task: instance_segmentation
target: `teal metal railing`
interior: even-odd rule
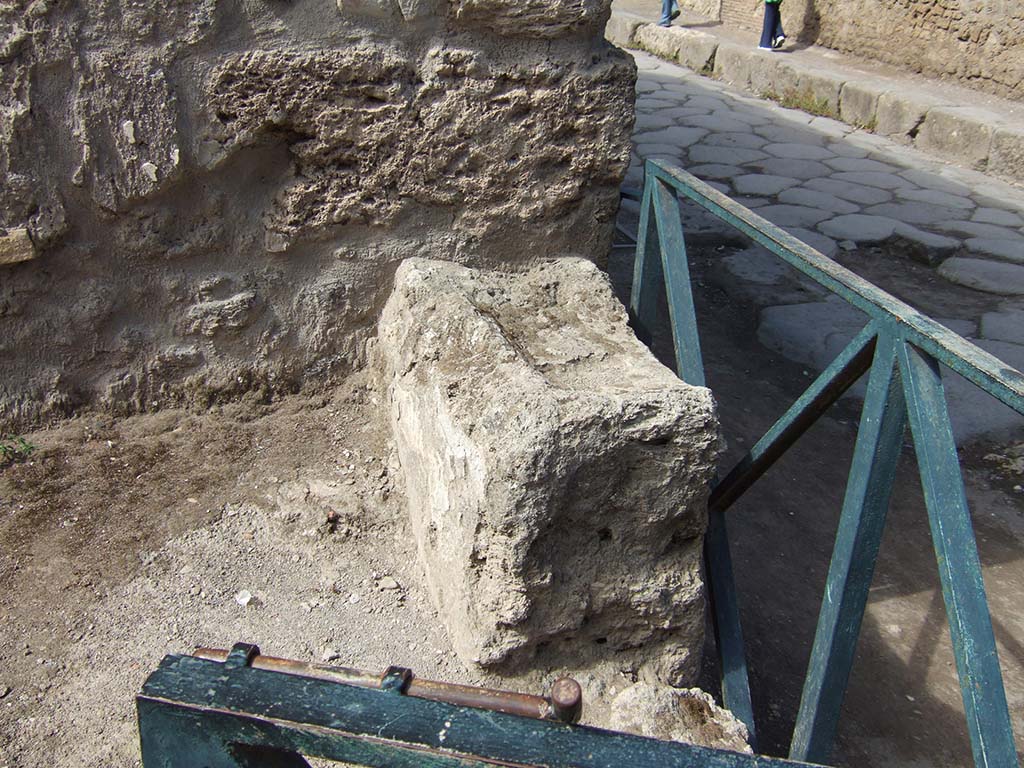
[[[877,556],[905,431],[909,424],[920,473],[976,766],[1019,766],[977,550],[939,367],[943,364],[1016,411],[1024,415],[1024,375],[943,326],[876,287],[683,170],[649,159],[645,166],[630,311],[638,335],[649,340],[656,324],[659,293],[666,296],[678,375],[689,383],[704,386],[705,379],[679,203],[682,196],[724,221],[868,316],[866,326],[775,424],[712,489],[705,552],[712,609],[722,671],[722,698],[755,735],[754,721],[724,512],[862,375],[868,373],[867,389],[824,595],[790,750],[790,759],[825,763],[831,752]]]

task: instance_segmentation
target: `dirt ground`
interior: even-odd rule
[[[270,406],[243,404],[201,414],[172,411],[119,420],[97,415],[85,416],[27,436],[38,448],[28,461],[0,469],[0,693],[0,766],[138,766],[133,695],[166,652],[187,652],[197,645],[228,647],[240,640],[258,643],[267,654],[317,661],[331,659],[377,671],[394,662],[439,679],[474,679],[455,658],[416,576],[414,551],[404,532],[401,490],[394,487],[394,465],[382,433],[379,401],[357,375],[331,396],[295,396]]]
[[[203,413],[170,411],[120,420],[89,414],[25,436],[38,448],[27,461],[0,468],[0,750],[0,766],[138,766],[133,696],[163,655],[200,645],[227,647],[239,640],[257,642],[267,654],[317,661],[331,660],[375,670],[397,663],[442,680],[485,682],[457,660],[423,589],[405,526],[400,481],[385,433],[379,396],[359,374],[329,395],[295,396],[270,405],[244,402]],[[970,753],[916,470],[910,448],[900,473],[837,745],[838,765],[968,765]],[[857,424],[856,402],[844,400],[729,515],[763,752],[784,754],[796,709]],[[759,347],[754,330],[755,310],[711,280],[714,262],[729,246],[694,247],[694,270],[710,384],[717,394],[733,460],[762,433],[808,381],[807,371]],[[1024,734],[1024,617],[1017,607],[1024,588],[1024,435],[1007,443],[969,445],[962,455],[1015,728]],[[631,256],[617,250],[609,267],[620,293],[627,291]],[[712,689],[716,673],[709,654],[703,681]],[[898,293],[915,287],[892,278],[889,287]],[[655,347],[664,358],[667,337],[662,333]]]

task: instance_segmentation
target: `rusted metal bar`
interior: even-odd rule
[[[578,683],[571,678],[564,677],[555,680],[549,697],[429,680],[417,677],[408,670],[396,670],[404,674],[400,692],[410,696],[465,707],[472,707],[537,719],[565,722],[577,722],[582,712],[582,692]],[[379,689],[385,687],[384,682],[396,668],[392,668],[379,675],[346,667],[312,663],[255,654],[249,664],[252,668],[342,683],[364,688]],[[229,650],[200,647],[192,653],[197,658],[220,662],[227,661]]]

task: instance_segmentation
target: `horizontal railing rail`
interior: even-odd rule
[[[740,461],[715,484],[709,500],[710,519],[705,548],[712,612],[722,669],[722,692],[727,705],[755,732],[725,513],[864,373],[868,382],[837,534],[790,751],[790,759],[825,762],[829,757],[852,664],[905,433],[909,429],[918,463],[976,766],[1018,766],[1017,756],[978,555],[941,376],[940,363],[1017,412],[1024,415],[1024,374],[815,250],[687,172],[650,159],[645,165],[630,312],[639,336],[650,340],[657,322],[659,293],[666,296],[678,375],[689,383],[704,386],[705,378],[680,207],[680,196],[699,206],[763,246],[804,275],[866,314],[865,327]]]

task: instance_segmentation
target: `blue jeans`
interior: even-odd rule
[[[677,0],[662,0],[662,15],[659,24],[662,26],[670,26],[673,12],[678,12]]]
[[[775,39],[784,35],[781,19],[780,8],[780,3],[774,3],[764,2],[764,17],[761,40],[759,46],[763,48],[771,48]]]

